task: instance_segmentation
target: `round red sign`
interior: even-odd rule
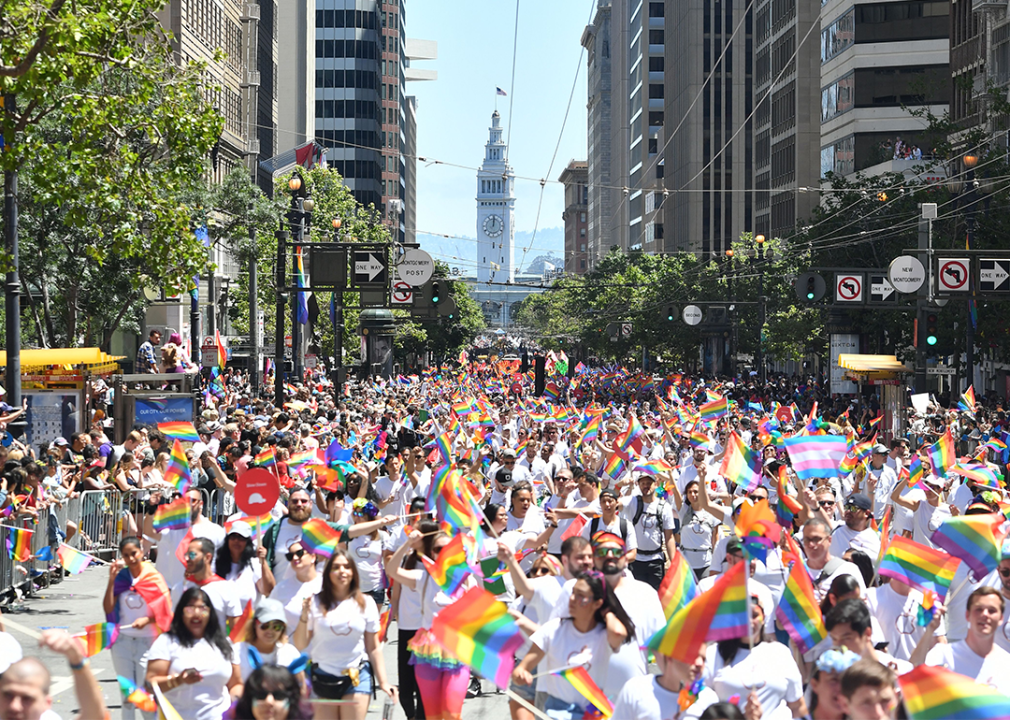
[[[238,480],[234,491],[236,503],[240,510],[250,516],[260,516],[270,511],[276,504],[280,495],[280,488],[278,479],[270,471],[263,468],[254,468],[243,474]]]

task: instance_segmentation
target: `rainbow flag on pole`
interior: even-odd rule
[[[524,636],[514,620],[508,613],[507,607],[483,588],[473,587],[451,605],[437,614],[432,624],[431,631],[437,642],[451,655],[500,688],[507,689],[515,663],[515,653],[524,641]]]
[[[303,291],[308,285],[306,274],[304,268],[304,254],[303,247],[299,245],[295,249],[295,273],[296,283],[299,290],[297,293],[297,312],[296,319],[301,324],[306,324],[308,321],[308,307],[307,302],[309,293]]]
[[[256,455],[253,462],[255,466],[267,468],[276,466],[276,456],[273,447],[268,446]]]
[[[195,443],[199,441],[199,436],[195,428],[193,423],[186,421],[174,421],[170,422],[158,423],[157,426],[159,431],[168,437],[185,442],[191,442]]]
[[[944,601],[960,560],[944,551],[932,549],[899,535],[894,535],[879,566],[879,574],[897,579],[923,591],[933,591],[940,599]]]
[[[958,403],[958,409],[974,416],[976,406],[975,393],[974,395],[973,386],[969,386],[965,392],[961,396]]]
[[[933,472],[939,477],[945,477],[951,468],[957,463],[957,459],[954,441],[948,426],[943,436],[935,443],[927,447],[927,452],[933,464]]]
[[[584,666],[579,666],[554,673],[565,679],[584,697],[595,707],[604,718],[610,718],[613,713],[613,707],[606,695],[592,679]]]
[[[234,643],[244,640],[247,628],[254,616],[254,612],[252,600],[247,601],[243,613],[234,621],[229,630],[229,639]]]
[[[464,545],[468,537],[471,544],[474,540],[471,536],[460,533],[453,537],[451,541],[440,550],[437,559],[433,561],[422,555],[421,560],[431,577],[446,593],[450,595],[457,591],[471,572],[468,563],[468,557],[473,556]]]
[[[160,505],[155,511],[153,521],[153,527],[156,532],[174,529],[183,529],[189,527],[191,523],[189,500],[185,496],[181,496],[168,504]]]
[[[919,665],[910,672],[900,676],[898,680],[907,710],[913,720],[946,720],[950,718],[961,720],[989,720],[1010,718],[1010,698],[987,685],[981,684],[970,678],[938,666]]]
[[[667,620],[671,618],[681,609],[697,597],[698,591],[694,572],[678,549],[661,583],[658,592]]]
[[[726,415],[728,410],[728,402],[725,397],[715,396],[717,398],[703,404],[698,408],[700,421],[706,423],[714,423],[718,420]]]
[[[727,440],[725,454],[721,465],[718,474],[742,488],[748,493],[760,486],[762,478],[762,471],[760,455],[746,447],[735,431],[732,431]]]
[[[179,440],[175,438],[169,460],[163,478],[167,482],[172,484],[183,494],[192,486],[192,476],[188,461]]]
[[[1006,532],[1001,529],[1005,519],[1001,513],[959,516],[947,518],[931,537],[932,542],[949,553],[965,562],[971,569],[975,578],[979,579],[994,571],[1002,558],[1001,544]]]
[[[31,538],[34,531],[23,529],[18,529],[7,526],[8,532],[6,540],[6,545],[9,558],[19,562],[26,562],[31,559]]]
[[[119,627],[113,623],[106,622],[85,626],[84,632],[73,636],[82,638],[85,646],[85,656],[91,657],[114,644],[119,634]]]
[[[154,698],[143,689],[138,687],[129,679],[122,676],[116,676],[125,700],[131,703],[144,712],[155,712],[157,708]]]
[[[57,550],[57,555],[63,568],[68,572],[74,575],[78,574],[88,567],[92,560],[91,556],[80,552],[64,544],[60,544]]]
[[[227,360],[227,351],[220,335],[220,331],[215,329],[215,344],[217,351],[217,364],[219,368],[223,370],[225,368]]]
[[[749,631],[748,604],[746,588],[745,563],[738,563],[725,572],[710,589],[679,610],[667,623],[665,627],[650,638],[646,646],[651,650],[689,664],[696,659],[703,642],[745,637]]]
[[[833,478],[837,476],[842,461],[847,453],[847,441],[843,436],[833,435],[805,435],[785,438],[784,442],[794,470],[799,478],[805,482],[815,478]]]
[[[779,603],[776,609],[776,617],[803,654],[827,637],[827,632],[808,571],[799,557],[793,557],[792,567]]]
[[[302,544],[314,554],[328,557],[332,555],[338,543],[345,539],[345,533],[331,527],[324,519],[314,518],[305,522],[302,526]]]

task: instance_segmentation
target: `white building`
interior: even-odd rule
[[[515,202],[514,185],[514,171],[507,165],[507,147],[503,140],[499,113],[495,110],[489,132],[489,140],[485,147],[485,157],[477,176],[477,222],[476,229],[478,241],[477,270],[477,284],[492,282],[511,283],[515,280],[514,252],[514,206]]]

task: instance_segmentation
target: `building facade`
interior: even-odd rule
[[[477,283],[510,283],[514,281],[514,236],[515,232],[514,213],[515,198],[514,189],[514,171],[507,163],[507,146],[503,139],[499,112],[494,110],[483,162],[477,174],[477,220],[476,229],[478,241],[477,270]]]
[[[742,233],[753,230],[753,159],[752,144],[754,125],[751,115],[754,99],[753,66],[753,6],[745,15],[746,0],[686,0],[666,5],[666,65],[672,70],[667,75],[665,101],[666,131],[670,136],[665,143],[665,181],[669,196],[665,202],[667,221],[665,250],[694,252],[707,257],[720,257]]]
[[[588,247],[589,175],[587,162],[572,160],[561,174],[559,180],[564,186],[565,208],[562,214],[564,225],[565,248],[564,257],[564,271],[568,274],[582,275],[588,271],[588,262],[589,252]]]
[[[908,109],[928,107],[938,117],[946,111],[951,93],[951,77],[949,44],[951,3],[946,0],[900,0],[857,4],[850,0],[829,0],[821,10],[821,174],[849,175],[917,151],[927,158],[932,148],[925,134],[926,119],[912,116]]]
[[[788,237],[793,234],[798,222],[809,217],[818,200],[818,193],[797,191],[798,187],[817,188],[820,176],[819,157],[820,135],[820,54],[817,43],[820,0],[759,0],[755,5],[755,38],[754,87],[756,110],[753,121],[754,233],[769,237]]]
[[[619,234],[615,232],[613,220],[615,192],[611,169],[612,159],[612,53],[611,32],[612,0],[599,0],[592,23],[585,28],[581,40],[587,54],[587,136],[588,142],[587,167],[588,179],[587,218],[587,269],[591,269],[615,242],[620,246]]]

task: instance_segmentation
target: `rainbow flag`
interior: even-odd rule
[[[673,469],[663,458],[652,458],[650,459],[642,459],[633,463],[631,468],[632,472],[638,472],[648,475],[659,475],[671,472]]]
[[[702,429],[699,429],[699,424],[696,423],[692,428],[688,436],[688,439],[690,447],[695,448],[703,447],[707,449],[711,443],[711,439],[707,432]]]
[[[965,464],[958,462],[949,469],[949,473],[957,474],[970,479],[974,481],[983,487],[995,490],[1000,490],[1000,484],[995,474],[988,466],[983,463],[973,463]]]
[[[296,470],[304,466],[319,463],[319,458],[317,452],[312,450],[306,450],[293,453],[288,457],[287,464],[289,470]]]
[[[894,535],[879,565],[879,574],[898,579],[923,591],[934,591],[942,602],[945,598],[960,560],[944,551],[934,550],[899,535]]]
[[[975,395],[973,390],[973,386],[969,386],[965,392],[961,396],[958,403],[958,409],[974,416],[976,405]]]
[[[307,301],[309,295],[302,290],[308,287],[308,284],[304,267],[304,251],[301,245],[295,247],[294,262],[294,270],[297,287],[299,288],[297,295],[297,307],[296,318],[298,323],[302,324],[306,324],[309,318]]]
[[[778,502],[776,506],[776,519],[780,524],[790,532],[794,526],[794,518],[800,514],[802,508],[799,502],[790,495],[787,490],[787,467],[783,464],[779,469],[777,484],[777,490]]]
[[[588,421],[578,443],[579,448],[588,443],[591,444],[598,438],[599,432],[602,422],[602,415],[594,414]]]
[[[84,632],[73,636],[82,638],[85,646],[85,656],[91,657],[114,644],[119,634],[119,627],[112,623],[106,622],[85,626]]]
[[[872,454],[872,449],[876,443],[876,435],[872,438],[864,442],[855,444],[840,464],[840,471],[845,475],[850,473],[864,460]]]
[[[806,481],[816,478],[833,478],[837,476],[839,467],[847,452],[847,441],[843,436],[831,435],[805,435],[785,438],[784,442],[793,468],[800,480]]]
[[[21,562],[26,562],[31,559],[31,537],[34,531],[23,529],[17,529],[8,527],[8,534],[6,540],[6,545],[9,558]]]
[[[954,440],[948,427],[945,431],[943,436],[935,443],[927,447],[927,452],[933,465],[933,472],[939,477],[945,477],[949,471],[957,462]]]
[[[380,616],[379,625],[379,630],[377,634],[377,641],[381,643],[386,641],[390,619],[390,608],[388,605]]]
[[[908,468],[907,487],[911,488],[919,486],[923,483],[924,475],[924,469],[919,454],[913,455]]]
[[[161,505],[156,509],[153,520],[153,527],[156,532],[167,530],[188,528],[191,523],[189,500],[185,496],[181,496],[168,504]]]
[[[158,709],[153,697],[143,689],[138,687],[130,680],[122,676],[116,676],[125,700],[131,703],[144,712],[154,712]]]
[[[718,474],[743,488],[747,494],[760,486],[762,478],[761,460],[759,454],[746,447],[735,431],[732,431],[727,440],[725,454],[721,465]]]
[[[266,468],[276,466],[276,456],[273,447],[269,446],[254,456],[253,465]]]
[[[345,539],[346,532],[330,527],[325,520],[318,518],[313,518],[302,524],[302,544],[314,554],[328,557],[332,555],[338,543]]]
[[[63,568],[73,575],[79,574],[91,563],[92,559],[89,555],[80,552],[64,544],[60,544],[57,550],[57,555]]]
[[[703,642],[746,637],[749,628],[748,607],[744,569],[744,563],[737,563],[723,574],[708,591],[698,596],[669,619],[665,627],[650,638],[646,647],[655,652],[672,657],[686,663],[694,663]]]
[[[230,531],[231,527],[234,522],[243,521],[250,525],[255,534],[257,527],[257,520],[259,523],[260,531],[264,533],[276,522],[270,512],[268,512],[259,517],[245,516],[228,521],[224,525],[226,536]]]
[[[916,613],[916,625],[919,627],[926,627],[933,619],[936,612],[936,597],[934,592],[927,592],[923,594],[923,599],[917,608]]]
[[[185,421],[175,421],[171,422],[157,423],[158,430],[163,434],[169,437],[185,442],[191,442],[195,443],[199,441],[199,436],[193,423]]]
[[[893,506],[887,506],[880,528],[880,549],[876,561],[879,566],[889,546],[890,540],[890,523]]]
[[[437,614],[432,624],[431,631],[437,642],[451,655],[500,688],[507,689],[515,663],[514,655],[524,641],[524,636],[514,620],[508,613],[507,607],[483,588],[475,587],[470,589],[451,605]]]
[[[220,331],[215,329],[215,344],[217,351],[217,367],[223,370],[225,368],[227,360],[227,351],[220,335]]]
[[[965,562],[971,569],[976,579],[980,579],[989,573],[994,571],[1002,558],[1001,543],[1007,533],[1001,529],[1005,519],[1000,513],[978,515],[969,515],[952,517],[944,521],[931,537],[932,542],[955,557]]]
[[[981,684],[970,678],[938,666],[920,665],[898,678],[906,708],[912,720],[946,720],[950,718],[961,720],[989,720],[1010,718],[1010,698],[987,685]]]
[[[174,438],[171,454],[163,476],[165,481],[174,485],[183,495],[192,485],[192,476],[188,461],[179,440]]]
[[[555,673],[566,680],[599,711],[600,715],[605,718],[611,717],[613,713],[613,707],[606,695],[592,679],[584,666],[580,666]]]
[[[667,620],[671,618],[681,609],[697,597],[698,591],[694,572],[678,549],[661,583],[658,592]]]
[[[626,467],[626,463],[630,458],[629,454],[617,447],[609,457],[603,471],[609,477],[616,480],[622,475]]]
[[[234,621],[229,630],[229,639],[234,643],[244,640],[247,629],[254,616],[254,612],[252,600],[247,601],[243,613]]]
[[[713,423],[727,414],[728,408],[728,402],[726,398],[716,395],[716,399],[714,399],[701,405],[698,409],[700,422]]]
[[[438,558],[434,561],[422,555],[421,559],[430,576],[449,595],[455,593],[462,585],[466,578],[471,572],[468,563],[468,557],[474,553],[469,553],[464,545],[470,537],[469,543],[474,541],[469,535],[459,533],[452,538],[449,543],[442,548],[438,554]]]
[[[789,576],[779,603],[776,609],[776,617],[803,654],[827,637],[827,633],[809,574],[801,559],[794,556]]]

